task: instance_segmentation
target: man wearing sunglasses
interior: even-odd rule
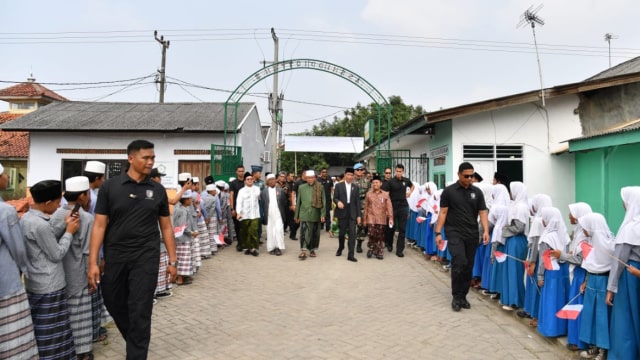
[[[457,182],[445,188],[441,195],[439,216],[434,230],[438,248],[443,240],[441,233],[444,228],[448,243],[448,247],[452,257],[451,279],[452,297],[452,309],[457,312],[462,308],[470,309],[470,305],[466,298],[470,285],[476,249],[478,245],[479,232],[478,219],[479,215],[483,230],[483,241],[485,245],[489,241],[487,209],[482,190],[478,187],[472,186],[475,172],[471,163],[464,162],[459,165]]]
[[[389,192],[389,194],[392,204],[394,219],[392,228],[386,229],[385,242],[388,252],[393,252],[394,235],[397,228],[398,234],[396,252],[397,257],[404,257],[405,237],[405,230],[408,213],[408,206],[407,199],[414,190],[414,186],[410,179],[404,177],[404,168],[403,164],[397,164],[395,168],[395,176],[382,185],[382,190]]]

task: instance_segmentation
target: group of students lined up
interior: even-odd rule
[[[604,216],[593,211],[587,203],[580,202],[569,205],[569,221],[574,227],[572,236],[568,231],[559,209],[553,207],[551,198],[545,194],[527,195],[527,188],[522,182],[512,181],[508,187],[494,180],[494,184],[479,182],[473,184],[482,190],[488,207],[491,239],[488,244],[479,243],[473,268],[474,287],[502,304],[502,308],[508,311],[518,310],[517,316],[530,318],[530,325],[537,328],[540,334],[549,337],[568,336],[568,347],[572,350],[581,350],[580,357],[603,359],[640,359],[640,186],[622,187],[621,192],[622,204],[627,212],[616,236],[611,232]],[[439,191],[433,182],[416,187],[415,193],[408,200],[411,211],[406,238],[416,241],[427,257],[440,260],[450,258],[446,249],[437,249],[433,233],[439,210]]]

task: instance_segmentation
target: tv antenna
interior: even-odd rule
[[[545,107],[545,103],[544,88],[540,60],[537,43],[535,28],[537,24],[541,26],[545,24],[544,20],[536,14],[543,8],[543,4],[539,4],[535,9],[533,5],[522,14],[518,23],[517,28],[523,27],[527,24],[530,24],[532,30],[537,61],[539,73],[540,84],[541,90],[541,94],[542,106]]]
[[[604,39],[608,44],[608,48],[609,64],[609,68],[611,68],[611,40],[614,39],[618,39],[618,36],[615,35],[611,33],[607,33],[604,35]]]

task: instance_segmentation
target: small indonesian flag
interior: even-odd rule
[[[186,224],[182,226],[178,226],[174,228],[174,237],[181,237],[184,233],[185,230],[187,226]]]
[[[580,245],[583,255],[583,257],[585,260],[593,249],[593,246],[589,243],[585,241],[584,241],[580,243]]]
[[[507,255],[504,253],[500,251],[495,251],[494,253],[496,261],[500,263],[504,262],[507,258]]]
[[[428,219],[425,217],[420,216],[416,218],[416,221],[420,224],[424,222],[424,221]]]
[[[214,238],[216,242],[217,245],[224,245],[225,243],[224,239],[227,229],[227,227],[226,226],[222,228],[218,235]]]
[[[567,304],[559,310],[556,314],[557,317],[561,319],[562,319],[576,320],[580,313],[583,308],[583,304]]]
[[[544,266],[546,270],[557,270],[561,269],[556,259],[551,256],[551,249],[547,250],[543,253],[543,260]]]
[[[447,247],[448,241],[446,240],[441,240],[441,241],[438,246],[438,250],[443,251],[445,251]]]
[[[422,207],[422,205],[426,200],[426,198],[423,198],[419,199],[417,203],[417,207]]]
[[[434,203],[433,208],[434,213],[438,213],[438,206],[439,205],[435,204]]]

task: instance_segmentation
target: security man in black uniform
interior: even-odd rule
[[[471,163],[463,162],[458,168],[458,181],[443,190],[440,201],[440,210],[437,223],[435,227],[436,242],[439,247],[442,240],[442,228],[444,228],[448,244],[448,248],[452,257],[451,280],[452,298],[452,309],[459,312],[461,308],[470,309],[470,304],[466,298],[470,285],[476,249],[478,245],[479,231],[477,219],[479,215],[483,231],[483,241],[485,245],[489,241],[487,208],[482,190],[472,185],[474,178],[474,169]]]
[[[127,359],[146,359],[151,335],[151,318],[159,265],[160,245],[158,240],[161,236],[159,232],[159,225],[169,257],[167,271],[173,283],[177,272],[177,260],[173,228],[170,217],[167,194],[164,187],[149,177],[155,161],[154,145],[146,140],[135,140],[129,144],[127,149],[129,168],[126,172],[107,180],[100,189],[95,210],[95,220],[91,234],[88,271],[88,278],[92,290],[101,283],[104,303],[126,342]],[[105,265],[101,280],[98,264],[98,253],[103,242]]]
[[[387,249],[390,253],[393,249],[393,240],[396,228],[398,231],[398,237],[396,251],[397,257],[404,257],[405,239],[405,231],[408,213],[408,206],[407,199],[415,187],[409,178],[404,177],[404,166],[398,163],[395,168],[395,176],[382,185],[382,190],[387,191],[391,199],[394,217],[393,228],[387,229],[385,241]]]

